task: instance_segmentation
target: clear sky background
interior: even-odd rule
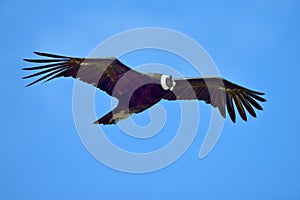
[[[299,90],[300,24],[299,1],[286,0],[278,1],[147,1],[36,1],[17,1],[12,0],[0,2],[1,46],[1,93],[0,173],[0,199],[171,199],[300,199],[300,175]],[[26,73],[20,69],[29,65],[21,59],[33,56],[32,51],[36,50],[74,56],[87,56],[90,51],[102,41],[113,35],[125,30],[147,26],[163,27],[179,31],[193,38],[205,48],[218,66],[222,76],[237,83],[266,93],[267,102],[263,104],[264,112],[257,112],[258,119],[251,118],[246,124],[239,117],[235,125],[227,118],[220,139],[211,153],[203,160],[198,159],[198,151],[205,135],[205,127],[200,127],[194,142],[185,154],[178,160],[167,168],[149,174],[129,174],[113,170],[98,162],[85,148],[81,142],[74,125],[72,113],[72,93],[74,81],[70,79],[62,79],[28,88],[23,87],[29,82],[21,79]],[[111,137],[120,147],[133,151],[154,150],[174,136],[172,128],[164,132],[161,140],[150,139],[142,142],[131,137],[129,142],[125,135],[116,127],[109,127]],[[162,53],[144,51],[124,57],[123,61],[132,67],[151,62],[157,62],[173,66],[184,75],[193,76],[184,62]],[[99,117],[110,109],[110,98],[100,90],[96,101],[102,100]],[[210,116],[210,107],[200,101],[201,119],[208,121]],[[170,116],[177,113],[177,106],[162,102]],[[146,123],[149,118],[147,112],[134,118],[141,124]]]

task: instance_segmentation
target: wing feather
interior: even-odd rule
[[[247,92],[250,96],[257,100],[261,102],[264,102],[267,101],[263,98],[251,92]]]
[[[234,101],[240,115],[244,121],[247,121],[247,117],[244,109],[241,103],[239,97],[238,99],[238,95],[234,94],[233,97]]]
[[[35,63],[40,63],[44,64],[40,66],[28,67],[22,69],[25,70],[42,70],[22,78],[26,79],[42,75],[45,75],[34,81],[27,85],[28,86],[32,85],[47,78],[46,82],[55,78],[62,77],[70,77],[77,78],[102,90],[113,96],[119,94],[117,93],[113,94],[114,87],[118,81],[123,75],[129,71],[134,71],[125,65],[116,58],[77,58],[46,53],[40,52],[33,52],[39,56],[47,57],[44,59],[24,59],[25,61]]]
[[[28,87],[40,81],[52,76],[53,75],[62,71],[64,70],[60,68],[58,69],[57,69],[53,71],[52,72],[47,74],[44,76],[43,76],[40,78],[34,81],[27,85],[25,86]]]
[[[249,113],[254,117],[256,117],[256,114],[253,108],[252,107],[245,98],[243,94],[244,93],[238,93],[240,99],[243,104]]]
[[[181,79],[175,80],[176,84],[174,90],[167,92],[163,99],[170,100],[191,100],[195,99],[202,100],[214,107],[217,107],[220,113],[224,117],[226,117],[226,107],[232,121],[235,122],[236,118],[235,106],[237,109],[239,114],[243,120],[247,121],[247,117],[246,110],[250,113],[251,116],[256,117],[256,114],[253,108],[254,107],[259,110],[264,110],[258,102],[263,102],[267,101],[260,95],[264,95],[264,93],[251,90],[238,85],[221,78],[206,78],[202,79]]]
[[[246,95],[244,96],[247,100],[247,101],[257,109],[259,110],[263,110],[263,108],[250,96]]]
[[[232,95],[229,93],[230,94],[226,95],[227,99],[227,109],[230,117],[233,122],[236,122],[236,118],[234,106],[233,107]]]

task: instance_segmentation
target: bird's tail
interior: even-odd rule
[[[111,124],[115,124],[122,120],[123,120],[129,117],[130,115],[129,113],[124,110],[121,110],[115,109],[113,110],[102,117],[94,122],[92,123],[97,124],[105,124],[103,125]]]
[[[114,124],[116,123],[114,119],[113,120],[113,115],[112,111],[108,113],[99,119],[93,122],[93,124],[105,124],[103,125],[110,124]]]

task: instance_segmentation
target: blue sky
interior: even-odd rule
[[[249,2],[235,1],[218,2],[214,1],[153,1],[145,3],[138,1],[123,2],[119,1],[20,1],[11,1],[0,2],[1,44],[2,75],[0,81],[2,95],[0,100],[2,113],[1,118],[0,159],[0,199],[126,199],[249,199],[300,199],[300,159],[299,155],[300,149],[298,91],[300,18],[298,1],[253,1]],[[26,74],[20,69],[29,65],[21,60],[27,57],[33,57],[32,51],[36,50],[74,56],[85,56],[102,41],[115,34],[130,29],[150,26],[170,28],[190,36],[205,48],[218,66],[222,76],[232,81],[266,93],[267,102],[263,104],[264,112],[257,112],[258,119],[252,118],[246,123],[238,119],[236,125],[226,118],[222,135],[212,152],[202,160],[198,159],[198,152],[205,133],[205,124],[210,118],[210,107],[201,102],[199,104],[204,126],[200,127],[193,143],[183,156],[170,166],[155,172],[144,174],[132,174],[116,171],[100,163],[86,150],[78,135],[74,124],[72,112],[72,94],[74,81],[70,79],[62,79],[28,88],[23,87],[28,83],[20,78]],[[175,135],[172,128],[149,140],[129,139],[116,127],[109,127],[110,138],[123,148],[133,151],[154,150],[167,143]],[[160,62],[172,66],[187,76],[193,76],[187,64],[175,57],[159,52],[144,51],[124,56],[123,61],[132,67],[151,62]],[[110,109],[110,98],[99,90],[96,98],[101,106],[97,115],[101,116]],[[175,115],[178,108],[177,104],[161,102],[169,115]],[[147,112],[133,118],[139,123],[146,123],[149,118]]]

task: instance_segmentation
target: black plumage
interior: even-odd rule
[[[23,70],[39,70],[36,73],[23,77],[24,79],[41,76],[36,80],[26,86],[30,86],[42,80],[47,81],[60,77],[70,77],[77,78],[102,90],[111,96],[116,97],[119,101],[117,107],[93,123],[106,124],[114,124],[128,117],[134,113],[139,113],[151,107],[163,99],[168,100],[202,100],[214,107],[218,108],[222,116],[226,118],[226,109],[234,123],[236,120],[235,106],[239,114],[243,120],[247,121],[246,110],[252,117],[257,117],[253,107],[259,110],[264,110],[258,103],[267,101],[262,97],[263,93],[251,90],[218,77],[206,78],[174,79],[170,76],[156,73],[148,74],[138,72],[130,68],[114,57],[108,58],[77,58],[38,52],[33,52],[40,56],[47,57],[47,59],[24,59],[24,61],[42,64],[41,66],[23,68]]]

